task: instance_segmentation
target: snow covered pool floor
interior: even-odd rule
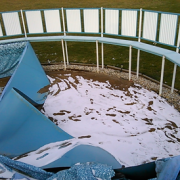
[[[157,95],[155,92],[147,90],[136,83],[128,88],[123,89],[110,83],[110,81],[102,82],[78,75],[73,76],[71,72],[63,75],[59,74],[56,76],[48,76],[51,83],[48,96],[41,111],[43,113],[62,129],[71,135],[75,137],[74,139],[48,144],[20,159],[22,161],[39,167],[57,159],[74,147],[80,144],[87,144],[101,147],[110,153],[122,164],[126,166],[132,166],[172,156],[179,155],[180,139],[180,113],[172,106],[167,103],[166,100]]]

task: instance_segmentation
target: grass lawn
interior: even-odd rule
[[[58,8],[65,7],[63,8],[84,7],[91,7],[122,8],[137,9],[141,8],[151,10],[159,11],[172,12],[179,13],[180,5],[180,1],[178,0],[121,0],[107,1],[109,0],[60,0],[53,0],[49,1],[41,0],[25,0],[1,0],[0,12],[7,11],[13,11],[23,9],[23,10],[34,9],[43,9]],[[96,63],[96,54],[95,43],[68,42],[68,46],[69,58],[70,62]],[[47,62],[48,59],[54,61],[58,62],[63,61],[62,55],[61,42],[44,42],[42,43],[32,43],[32,45],[41,62]],[[129,52],[128,48],[111,45],[104,45],[105,59],[105,64],[112,65],[119,67],[122,63],[124,68],[128,69],[128,52]],[[155,79],[159,80],[160,76],[161,66],[161,57],[155,56],[141,51],[140,62],[140,72],[149,76]],[[171,85],[174,64],[166,60],[165,68],[165,72],[164,83]],[[137,50],[133,49],[132,64],[132,70],[136,71],[136,66]],[[180,67],[178,67],[177,72],[175,88],[180,89]]]

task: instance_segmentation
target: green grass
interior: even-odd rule
[[[179,0],[114,0],[110,1],[106,0],[59,0],[50,0],[52,1],[46,0],[25,0],[27,1],[21,0],[1,0],[0,9],[1,13],[3,11],[11,11],[23,9],[25,10],[30,9],[35,9],[54,8],[58,8],[65,7],[63,8],[82,7],[94,7],[121,8],[139,8],[155,10],[162,11],[172,12],[176,12],[178,13],[180,8],[180,4]]]
[[[48,1],[42,0],[25,0],[1,0],[0,8],[0,12],[7,11],[13,11],[23,9],[23,10],[34,9],[43,9],[58,8],[65,7],[63,8],[84,7],[92,7],[121,8],[138,9],[140,8],[158,11],[172,12],[179,13],[180,11],[180,1],[178,0],[121,0],[115,0],[111,1],[105,0],[55,0]],[[70,63],[71,62],[93,63],[96,64],[96,54],[95,43],[68,42],[68,49]],[[61,42],[45,42],[41,43],[31,43],[38,57],[41,62],[47,62],[48,59],[52,61],[60,62],[63,61]],[[111,65],[120,67],[122,63],[124,68],[128,69],[128,64],[129,50],[127,47],[123,47],[111,45],[104,45],[104,52],[105,65]],[[149,76],[157,80],[160,80],[161,62],[161,57],[156,56],[145,52],[141,52],[140,61],[140,72]],[[164,83],[171,85],[174,64],[166,60],[165,68],[165,72]],[[137,50],[133,48],[132,55],[132,70],[136,72],[137,54]],[[180,66],[177,69],[176,81],[175,88],[180,89]],[[99,55],[101,59],[101,54],[99,54]],[[100,44],[99,49],[100,51]]]

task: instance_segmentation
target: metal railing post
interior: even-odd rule
[[[138,48],[137,59],[137,68],[136,77],[139,78],[139,70],[140,56],[140,50]]]
[[[102,70],[104,67],[104,45],[105,44],[101,43],[101,51],[102,65]],[[101,7],[101,37],[103,37],[103,27],[104,29],[103,22],[103,7]]]
[[[162,61],[161,74],[160,85],[159,94],[161,97],[162,93],[162,88],[163,84],[164,72],[165,60],[165,56],[162,57]]]
[[[177,66],[178,65],[174,64],[173,76],[171,89],[171,93],[173,93],[174,89],[175,82],[176,74]]]
[[[129,82],[131,79],[131,68],[132,54],[132,46],[130,46],[129,49]]]
[[[62,14],[63,28],[64,36],[66,36],[65,24],[64,11],[63,6],[61,9]],[[65,40],[65,51],[66,57],[67,65],[69,65],[68,50],[67,47],[67,43]]]
[[[65,56],[64,43],[63,39],[61,39],[62,45],[63,58],[64,62],[64,70],[66,70],[66,63]]]
[[[99,58],[98,45],[98,41],[96,39],[96,53],[97,67],[97,72],[99,72]]]
[[[62,16],[63,26],[64,36],[66,36],[65,25],[64,12],[63,7],[61,8]]]
[[[27,35],[25,26],[23,13],[22,9],[19,11],[21,11],[21,15],[22,19],[23,27],[25,35],[25,38],[27,38]]]
[[[142,7],[140,10],[139,24],[139,29],[138,42],[142,41],[141,40],[141,34],[142,20]],[[139,76],[139,69],[140,55],[140,51],[138,48],[137,59],[137,72],[136,75],[138,79]]]
[[[67,65],[69,65],[68,50],[67,47],[67,42],[65,40],[65,51],[66,55]]]
[[[171,93],[173,93],[174,89],[175,82],[176,76],[177,64],[174,64],[173,76],[172,80]],[[178,37],[176,51],[178,54],[179,52],[180,38],[180,24],[179,27]]]

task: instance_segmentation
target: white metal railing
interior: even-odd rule
[[[100,36],[98,37],[106,37],[106,35],[114,37],[120,36],[121,37],[127,37],[134,38],[134,40],[140,42],[143,40],[148,40],[148,41],[161,44],[175,48],[177,53],[179,53],[180,35],[180,24],[177,23],[180,21],[179,14],[175,13],[171,13],[138,9],[128,9],[106,8],[59,8],[55,9],[24,10],[9,12],[0,12],[0,38],[13,37],[11,38],[18,36],[26,38],[31,35],[52,35],[56,34],[66,36],[73,33],[81,35],[86,34],[95,34]],[[64,63],[66,59],[68,64],[69,64],[67,48],[67,43],[65,40],[65,48],[64,46],[64,42],[62,39]],[[172,92],[173,92],[175,80],[177,64],[175,64],[174,68],[172,84]],[[140,51],[138,48],[137,61],[137,78],[139,74],[139,63]],[[102,68],[104,67],[103,44],[101,42],[102,62]],[[99,58],[97,54],[97,70],[99,70]],[[130,47],[129,64],[131,63],[131,45]],[[161,82],[163,81],[163,73],[164,67],[162,67]],[[165,57],[163,55],[162,60],[162,65],[164,66]],[[96,41],[97,53],[98,51],[98,41]],[[131,66],[129,66],[129,73],[131,70]],[[162,91],[160,88],[160,95]]]
[[[57,9],[50,9],[30,10],[26,10],[10,12],[0,12],[0,37],[15,36],[19,35],[22,36],[33,34],[37,34],[72,33],[78,33],[110,35],[116,36],[131,37],[139,39],[144,39],[169,46],[179,48],[177,40],[179,35],[178,31],[179,29],[178,22],[180,14],[174,13],[169,13],[156,11],[152,11],[139,9],[120,9],[100,8],[61,8]]]

